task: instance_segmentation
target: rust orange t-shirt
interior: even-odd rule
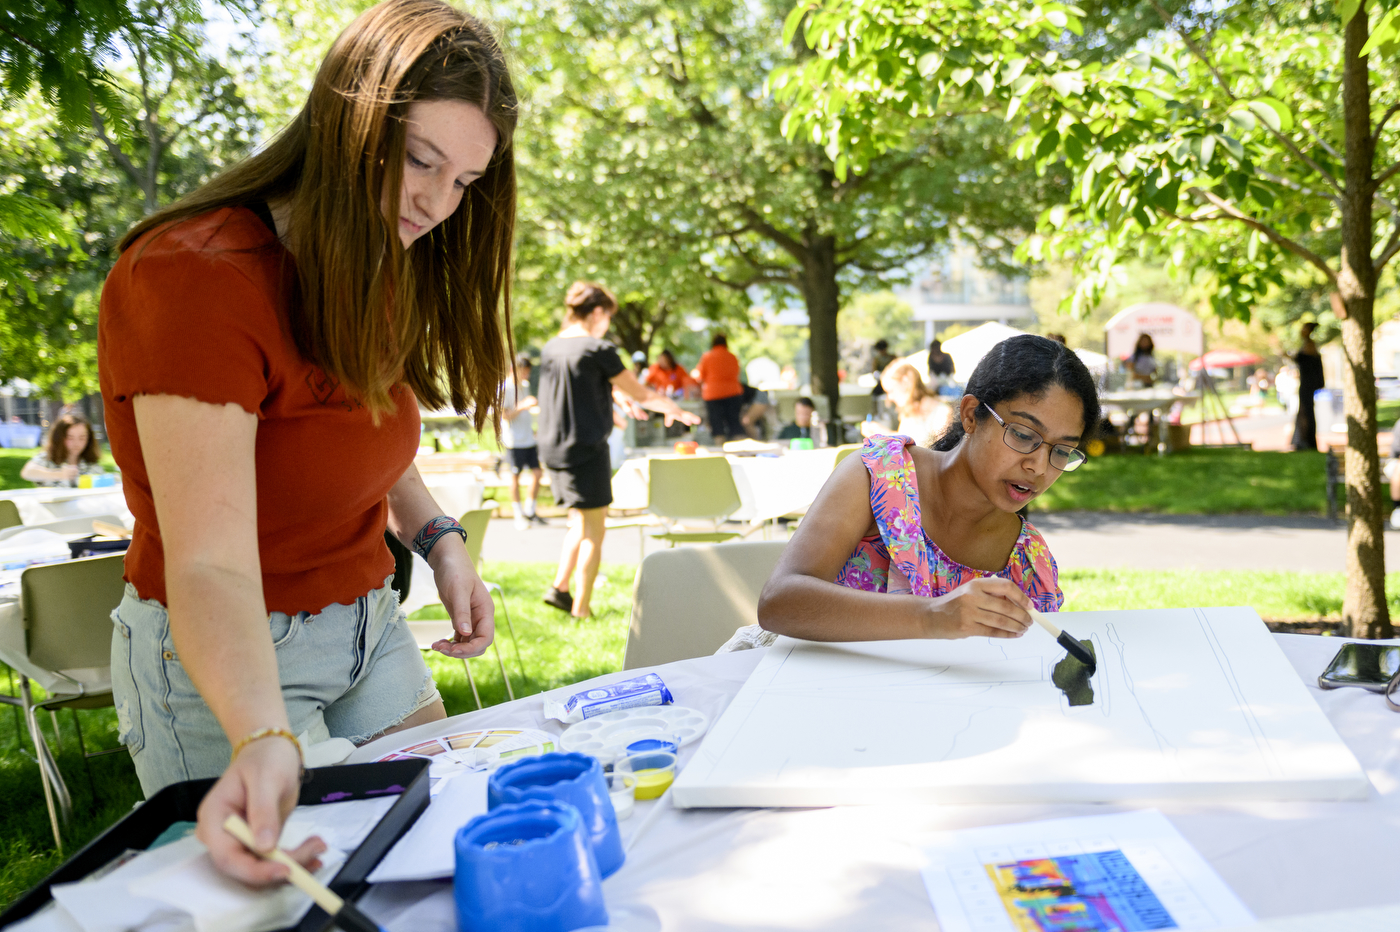
[[[413,392],[402,384],[393,391],[397,409],[374,424],[367,409],[298,352],[288,327],[288,306],[299,297],[294,261],[259,217],[247,208],[222,208],[142,237],[122,254],[106,280],[100,303],[98,351],[100,380],[112,453],[122,472],[125,497],[136,522],[124,574],[142,597],[167,604],[163,546],[133,412],[133,396],[171,394],[217,405],[236,403],[258,418],[255,446],[258,538],[266,609],[281,612],[318,611],[333,603],[349,603],[382,585],[395,566],[383,539],[387,516],[386,493],[412,464],[419,440],[419,416]]]
[[[740,380],[740,366],[738,358],[726,348],[722,346],[715,346],[701,356],[697,368],[703,400],[717,400],[741,394],[743,390]]]

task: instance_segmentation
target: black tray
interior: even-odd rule
[[[297,803],[304,805],[373,798],[396,792],[399,798],[327,885],[343,899],[354,900],[368,888],[366,881],[370,871],[425,810],[429,802],[428,760],[411,760],[336,766],[309,770]],[[27,917],[51,901],[51,885],[79,881],[129,849],[144,850],[169,826],[178,821],[196,821],[198,806],[215,779],[185,781],[164,788],[67,860],[64,864],[0,914],[0,929]],[[278,932],[324,932],[332,927],[331,917],[315,904],[297,925]]]

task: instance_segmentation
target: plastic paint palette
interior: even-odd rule
[[[611,712],[576,723],[563,732],[559,742],[562,749],[596,756],[606,764],[620,755],[628,744],[643,739],[674,735],[681,747],[703,735],[708,725],[708,718],[697,710],[672,705],[642,707]]]

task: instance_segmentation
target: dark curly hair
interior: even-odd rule
[[[992,408],[999,403],[1023,395],[1040,395],[1056,384],[1079,398],[1083,407],[1084,439],[1100,421],[1101,411],[1094,379],[1078,356],[1065,345],[1038,335],[1022,334],[1007,339],[998,344],[979,362],[967,384],[966,392]],[[956,417],[933,445],[934,450],[947,451],[955,448],[966,434],[960,417]],[[978,421],[984,421],[991,415],[979,404],[974,415]]]

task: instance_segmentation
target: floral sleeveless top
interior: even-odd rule
[[[1040,612],[1057,612],[1065,600],[1058,584],[1058,568],[1042,536],[1025,518],[1005,569],[993,573],[964,566],[945,555],[923,530],[914,463],[907,447],[915,443],[910,437],[896,434],[869,438],[859,452],[871,478],[871,505],[880,536],[863,538],[836,577],[837,584],[863,591],[912,593],[924,597],[939,597],[976,578],[997,577],[1012,580],[1026,593]]]

